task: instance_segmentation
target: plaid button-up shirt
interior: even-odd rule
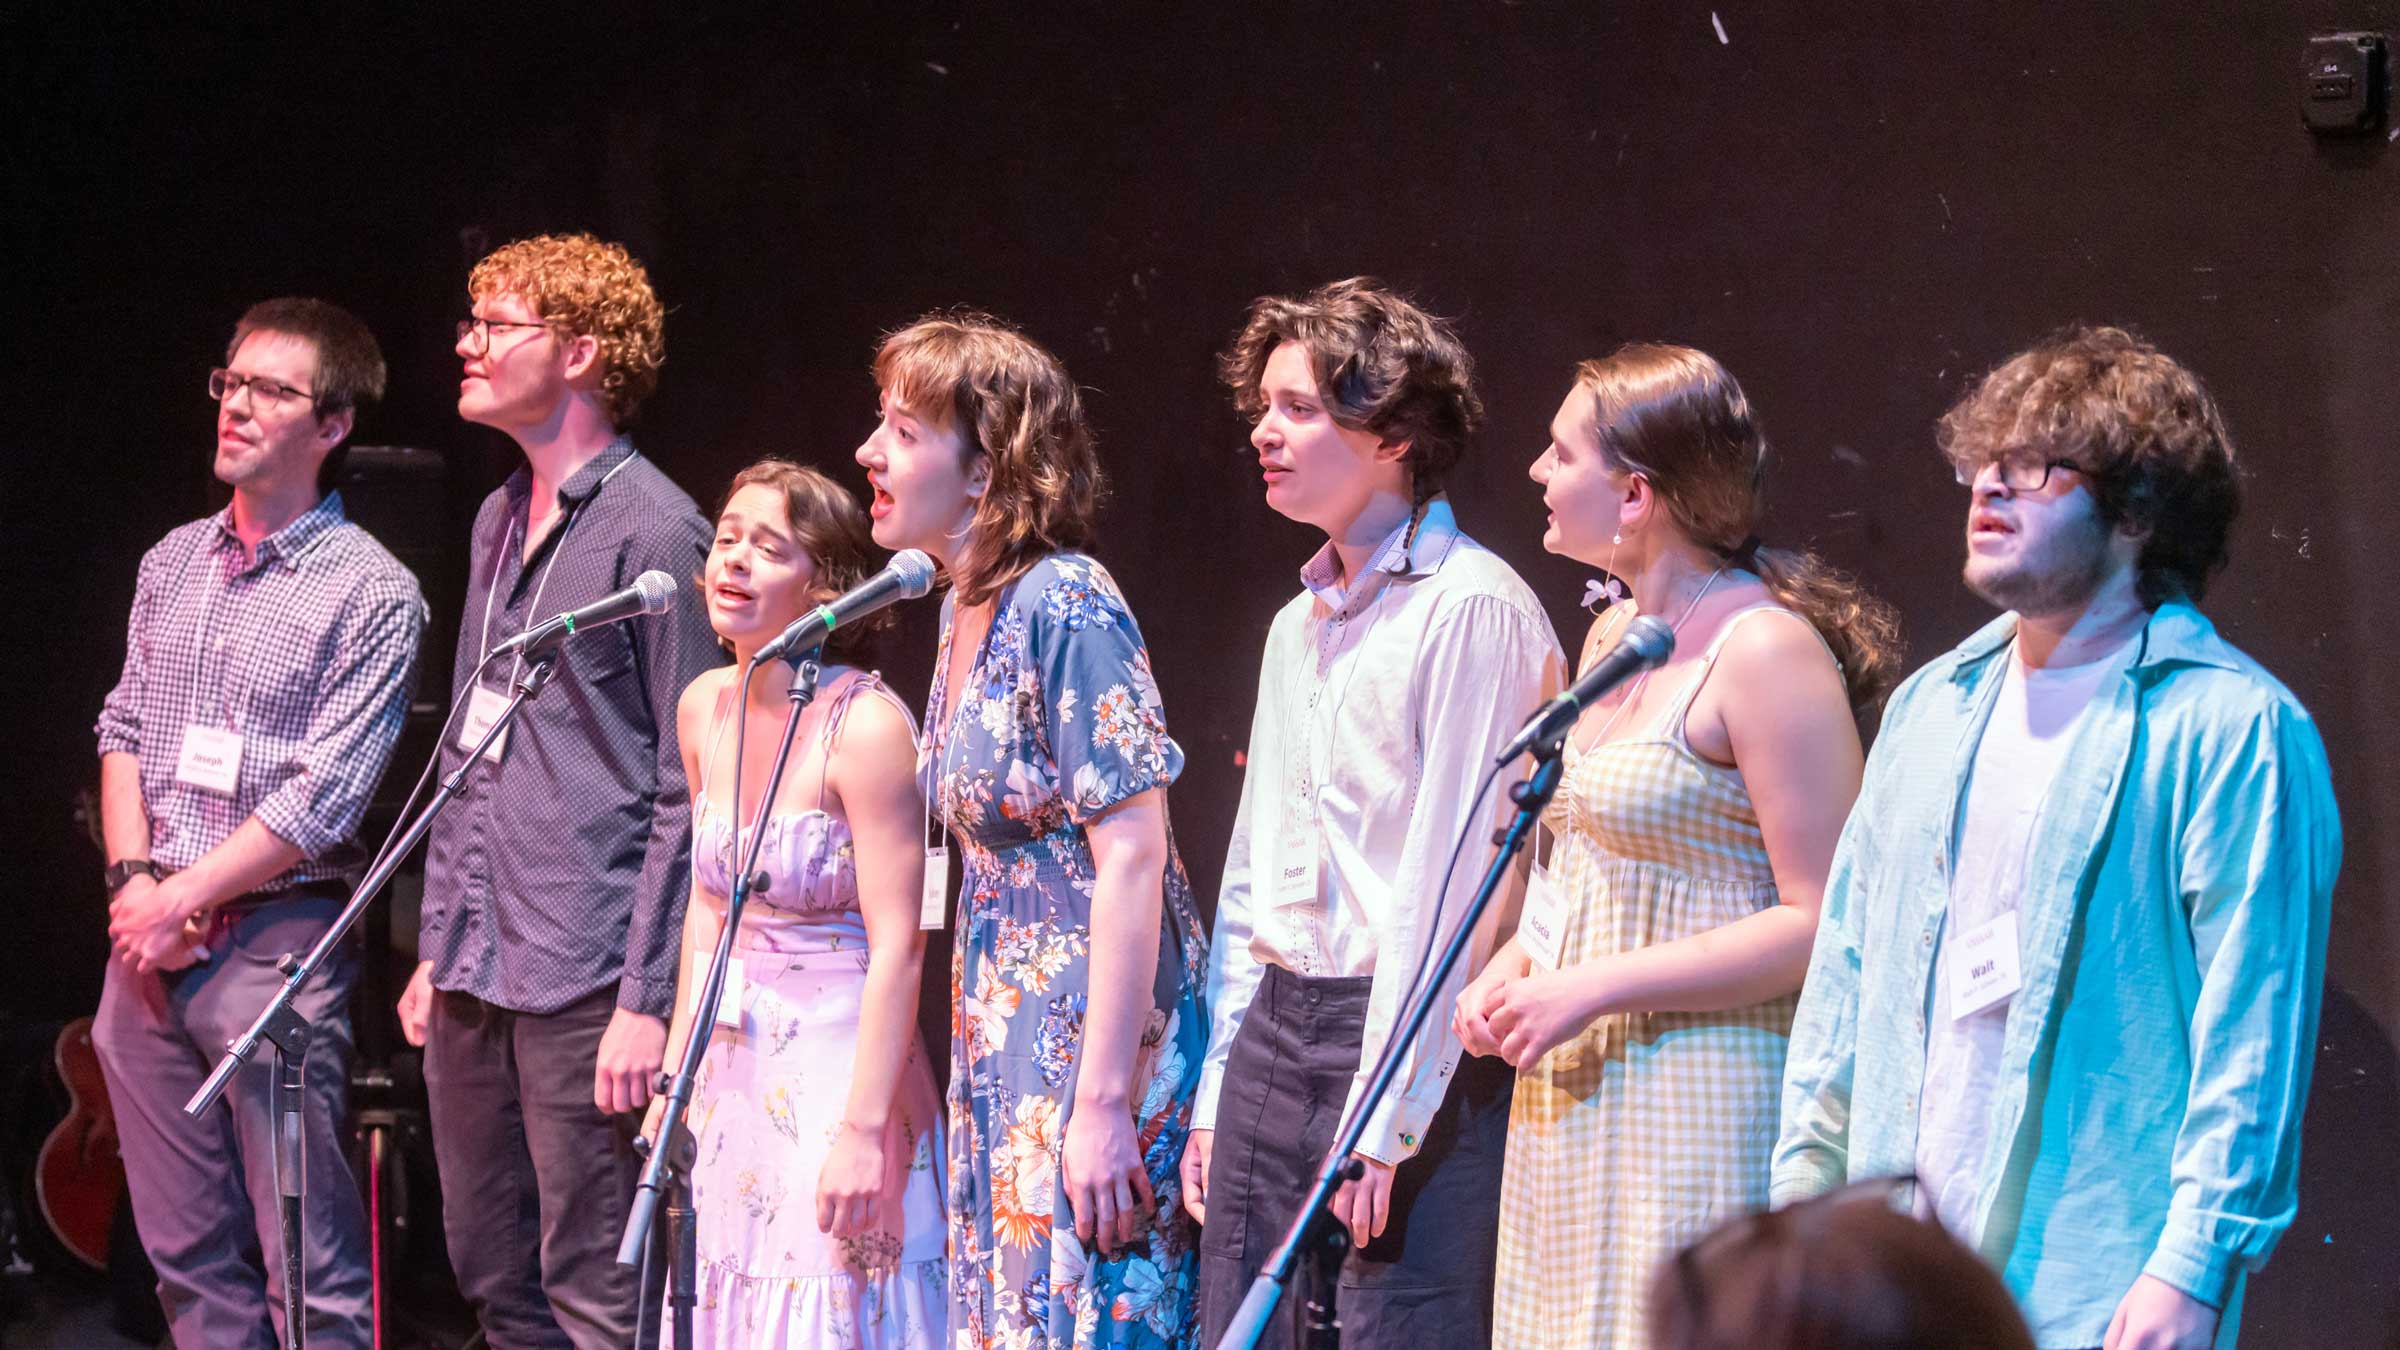
[[[261,895],[346,876],[363,861],[353,837],[386,765],[408,708],[426,610],[416,578],[363,529],[347,520],[337,492],[265,539],[251,557],[232,530],[231,508],[173,530],[141,559],[120,680],[106,699],[96,727],[99,752],[134,753],[151,829],[151,857],[168,870],[189,867],[251,817],[306,855],[305,861],[258,888]],[[195,728],[233,731],[243,739],[233,791],[216,791],[179,780],[178,765],[186,734]]]

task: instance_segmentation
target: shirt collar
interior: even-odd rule
[[[1411,535],[1411,522],[1404,521],[1385,537],[1364,569],[1361,580],[1378,572],[1392,577],[1425,576],[1438,570],[1460,537],[1453,512],[1445,496],[1437,495],[1427,506]],[[1331,606],[1339,608],[1344,596],[1344,580],[1341,563],[1330,539],[1302,566],[1299,577],[1304,587]]]
[[[2239,670],[2239,662],[2208,619],[2188,601],[2177,597],[2158,606],[2144,626],[2130,669],[2144,671],[2171,663],[2207,665]],[[1976,678],[1984,661],[2006,648],[2016,632],[2020,617],[2012,611],[1998,617],[1964,641],[1957,650],[1959,661],[1952,677],[1962,684]]]
[[[338,491],[328,493],[313,506],[261,541],[253,557],[253,565],[273,559],[289,568],[295,567],[298,557],[329,531],[346,520],[342,501]],[[214,518],[220,547],[230,544],[237,549],[243,547],[233,524],[232,506],[229,502]]]

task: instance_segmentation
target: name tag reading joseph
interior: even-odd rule
[[[243,741],[240,733],[227,729],[192,726],[187,728],[181,746],[176,776],[178,781],[201,790],[230,795],[236,791]]]

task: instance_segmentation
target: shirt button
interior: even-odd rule
[[[1926,1020],[1921,1014],[1916,1020],[1916,1026],[1918,1034],[1921,1038],[1925,1036],[1927,1032],[1927,1025]]]
[[[1933,930],[1928,928],[1922,936],[1922,944],[1929,949],[1933,944],[1935,935]]]

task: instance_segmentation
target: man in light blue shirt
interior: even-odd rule
[[[2230,439],[2197,377],[2139,338],[2107,328],[2066,331],[2001,366],[1943,419],[1940,444],[1971,491],[1965,581],[2006,614],[1916,674],[1894,695],[1833,867],[1788,1058],[1772,1193],[1778,1205],[1860,1177],[1914,1173],[1918,1210],[1938,1217],[2000,1269],[2043,1347],[2200,1348],[2233,1344],[2242,1284],[2290,1223],[2340,834],[2322,743],[2305,708],[2192,607],[2222,559],[2239,496]]]

